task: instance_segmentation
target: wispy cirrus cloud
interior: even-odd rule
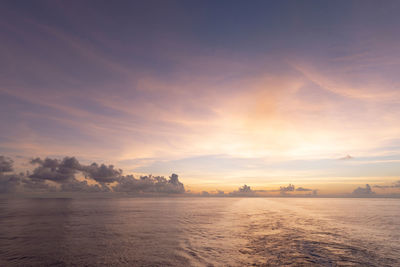
[[[118,3],[112,10],[105,3],[89,7],[87,3],[40,2],[37,9],[13,3],[6,3],[0,14],[2,44],[1,48],[0,117],[2,128],[0,135],[0,150],[7,154],[45,157],[60,155],[60,151],[90,161],[120,162],[132,172],[164,172],[176,168],[183,171],[192,183],[202,183],[201,177],[213,175],[213,181],[228,184],[233,187],[251,177],[265,184],[272,177],[289,181],[292,177],[307,178],[345,177],[349,180],[373,176],[392,181],[400,149],[396,141],[400,133],[400,105],[398,65],[400,41],[393,23],[397,18],[398,7],[382,8],[378,15],[370,6],[357,7],[341,4],[329,11],[329,18],[320,18],[321,12],[312,12],[301,5],[294,9],[276,3],[277,12],[260,2],[249,8],[254,19],[248,20],[237,3],[230,5],[230,12],[205,14],[207,3],[195,3],[196,8],[169,2],[153,6],[148,3]],[[152,10],[150,17],[141,14],[141,9]],[[352,160],[334,161],[348,154]],[[376,23],[370,24],[370,15],[376,16]],[[93,10],[89,19],[84,10]],[[283,20],[277,13],[287,15]]]

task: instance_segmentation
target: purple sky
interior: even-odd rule
[[[107,162],[123,168],[126,173],[167,175],[175,171],[192,190],[211,189],[232,189],[244,183],[251,183],[256,189],[290,183],[319,189],[328,193],[348,192],[362,184],[389,185],[399,179],[400,141],[400,1],[116,1],[3,1],[0,5],[0,154],[23,160],[36,156],[47,157],[75,156],[82,162]]]

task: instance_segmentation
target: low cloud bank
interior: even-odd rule
[[[237,188],[239,189],[232,192],[231,192],[227,195],[234,196],[255,196],[257,192],[257,190],[252,190],[250,186],[247,186],[246,184],[241,187]]]
[[[31,173],[29,172],[17,174],[13,173],[13,160],[7,157],[0,156],[0,193],[27,192],[116,192],[133,193],[137,194],[142,193],[179,194],[186,192],[184,186],[179,180],[178,175],[172,174],[168,179],[161,176],[142,176],[138,179],[131,175],[123,175],[122,169],[116,169],[113,165],[109,165],[93,163],[89,165],[82,164],[74,157],[66,157],[62,160],[49,158],[42,159],[38,158],[33,159],[29,162],[35,167]]]
[[[113,187],[114,191],[119,192],[133,192],[137,193],[141,192],[170,193],[175,193],[177,194],[185,192],[184,186],[179,180],[177,174],[173,174],[167,179],[162,176],[151,176],[153,175],[145,176],[141,176],[140,179],[135,179],[132,175],[124,176],[120,177],[116,186]]]
[[[236,197],[255,197],[260,196],[260,197],[264,196],[268,197],[269,196],[276,196],[278,192],[282,196],[309,196],[313,195],[313,196],[317,195],[318,191],[317,189],[311,189],[300,187],[296,188],[294,185],[290,184],[287,186],[282,186],[278,189],[264,190],[255,190],[245,184],[244,185],[233,191],[229,193],[225,193],[224,191],[219,190],[208,192],[203,190],[200,196],[207,197],[221,197],[225,196]]]
[[[399,188],[400,188],[400,180],[398,181],[397,181],[394,183],[390,185],[374,185],[374,187],[381,189]]]
[[[184,184],[180,182],[177,174],[173,174],[167,178],[163,176],[155,176],[149,175],[136,178],[132,175],[124,175],[122,170],[110,165],[93,163],[88,165],[80,163],[75,157],[64,157],[63,159],[45,158],[35,158],[29,161],[33,169],[24,173],[15,173],[14,162],[10,157],[0,156],[0,193],[50,192],[68,192],[109,193],[163,195],[168,194],[184,194],[188,196],[219,197],[246,197],[269,196],[314,196],[318,194],[318,190],[304,187],[296,187],[292,183],[275,189],[263,190],[256,190],[245,184],[236,190],[226,193],[220,190],[210,191],[212,192],[204,191],[200,193],[193,193],[185,190]],[[358,187],[350,194],[356,197],[377,196],[370,185],[366,183],[365,187]],[[400,180],[388,185],[373,185],[374,188],[383,189],[400,189]]]
[[[14,173],[13,162],[11,158],[0,156],[0,193],[29,192],[88,192],[141,194],[145,193],[154,194],[177,194],[198,195],[206,197],[211,196],[215,197],[258,196],[267,195],[270,193],[279,193],[283,195],[288,195],[298,193],[303,195],[309,192],[309,195],[316,194],[316,190],[300,187],[296,188],[291,184],[272,190],[254,190],[246,184],[232,192],[226,193],[224,191],[218,190],[211,192],[203,191],[199,194],[195,194],[185,191],[184,185],[180,182],[177,174],[173,174],[167,178],[160,176],[155,176],[149,175],[136,178],[132,175],[123,175],[123,171],[111,165],[100,164],[94,163],[87,165],[81,163],[74,157],[64,157],[63,159],[47,158],[35,158],[29,161],[34,170],[18,174]]]
[[[281,186],[280,189],[280,193],[282,194],[286,194],[287,192],[291,192],[295,191],[295,186],[291,184],[287,185],[289,186]]]
[[[296,188],[296,192],[297,191],[305,192],[314,191],[311,189],[301,187],[297,187],[299,188]]]

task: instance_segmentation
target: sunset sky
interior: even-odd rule
[[[59,1],[2,1],[0,7],[0,155],[11,157],[19,169],[25,169],[25,161],[34,157],[54,157],[74,156],[86,164],[93,162],[113,164],[128,174],[169,175],[176,172],[187,189],[196,192],[204,190],[235,190],[245,183],[256,189],[270,189],[293,184],[327,194],[351,193],[355,188],[369,184],[378,193],[398,192],[400,187],[393,186],[400,177],[400,1],[349,1],[115,1]]]

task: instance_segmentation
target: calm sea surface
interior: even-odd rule
[[[250,265],[281,266],[400,266],[400,199],[324,199],[252,198],[120,198],[116,199],[0,199],[0,266],[208,266],[241,266]]]

